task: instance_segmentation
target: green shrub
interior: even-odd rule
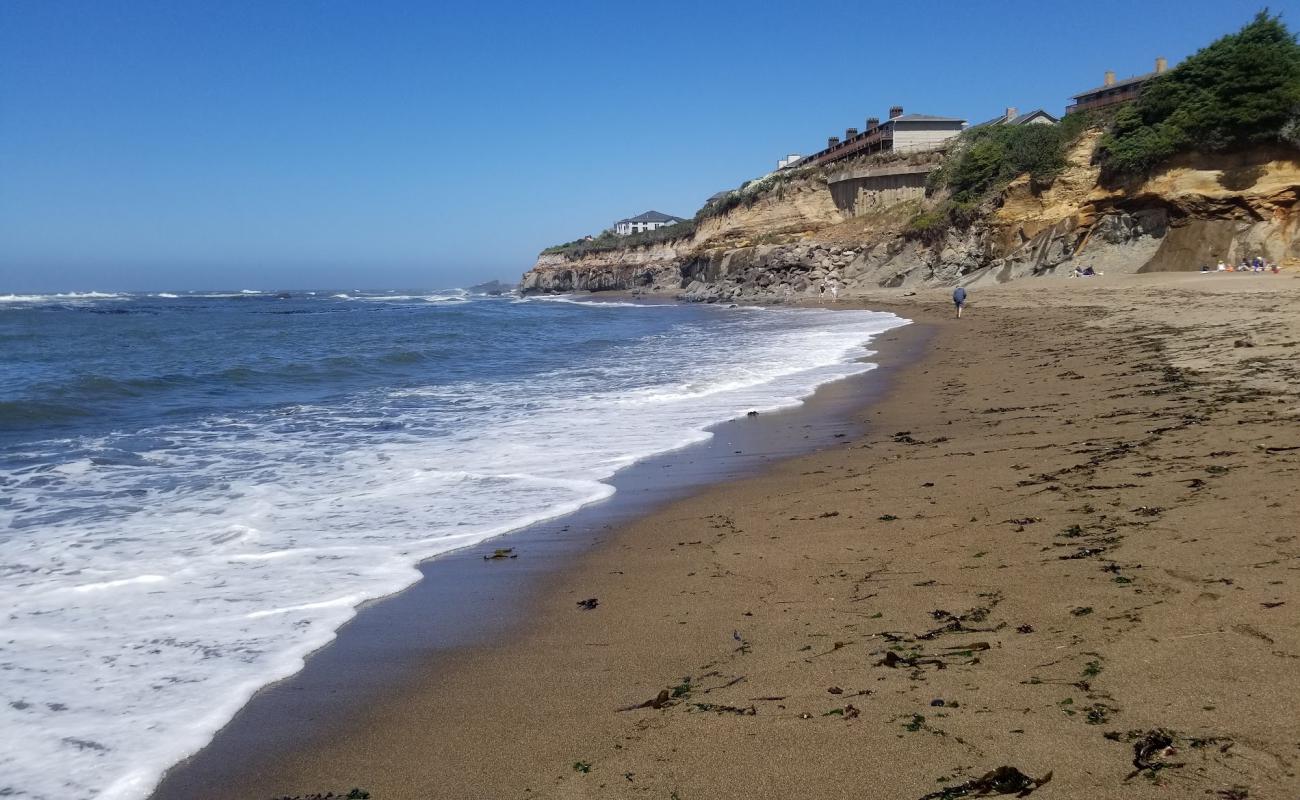
[[[545,255],[563,255],[569,258],[576,258],[590,254],[661,243],[690,237],[694,234],[696,226],[694,221],[688,220],[649,231],[622,236],[617,235],[611,230],[607,229],[591,240],[582,239],[546,248],[541,252]]]
[[[1134,176],[1146,174],[1177,153],[1193,150],[1215,152],[1258,143],[1290,141],[1300,124],[1300,45],[1279,18],[1261,11],[1250,24],[1202,49],[1174,69],[1149,81],[1136,101],[1119,110],[1111,128],[1098,147],[1103,169],[1111,176]]]
[[[904,230],[904,237],[930,242],[939,239],[950,226],[948,203],[943,203],[933,208],[921,210],[909,220]]]
[[[1084,113],[1070,115],[1056,125],[1033,124],[1016,126],[994,125],[971,129],[960,135],[948,159],[927,177],[927,193],[934,194],[942,190],[949,191],[949,197],[932,208],[919,211],[909,222],[904,232],[909,237],[933,242],[948,228],[965,228],[974,220],[983,202],[1002,191],[1016,177],[1027,173],[1036,187],[1048,186],[1066,165],[1069,150],[1085,131],[1099,124],[1099,116]]]
[[[1013,178],[1027,173],[1037,185],[1048,185],[1066,165],[1068,150],[1091,122],[1087,115],[1072,115],[1058,125],[1033,124],[1016,126],[1000,125],[974,129],[963,133],[954,154],[944,168],[937,173],[931,184],[932,188],[947,188],[958,203],[977,203],[991,194],[1002,190]]]

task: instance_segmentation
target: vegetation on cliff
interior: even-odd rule
[[[1002,192],[1011,181],[1026,173],[1036,187],[1047,187],[1066,166],[1068,151],[1085,131],[1102,123],[1102,119],[1094,114],[1079,113],[1069,115],[1056,125],[989,126],[972,129],[962,133],[945,164],[930,175],[928,189],[931,194],[941,193],[946,197],[935,205],[921,210],[910,221],[905,233],[913,238],[932,239],[952,227],[965,227],[977,216],[985,203]]]
[[[1146,174],[1181,151],[1220,152],[1250,145],[1284,142],[1300,147],[1300,46],[1280,18],[1261,11],[1250,24],[1197,52],[1174,69],[1149,81],[1136,102],[1126,105],[1116,114],[1113,124],[1097,150],[1104,170],[1111,178]]]
[[[1057,125],[988,125],[966,130],[941,151],[907,158],[942,159],[941,165],[930,174],[926,200],[901,205],[889,224],[894,231],[900,219],[911,213],[902,236],[933,244],[944,240],[951,231],[964,231],[1002,206],[1010,184],[1025,175],[1035,196],[1052,186],[1063,170],[1089,156],[1080,146],[1083,135],[1091,131],[1093,179],[1099,165],[1107,189],[1149,175],[1181,153],[1221,153],[1263,147],[1271,153],[1280,144],[1300,149],[1300,44],[1277,15],[1263,11],[1237,32],[1218,39],[1166,73],[1149,78],[1136,101],[1099,111],[1070,113]],[[689,222],[623,238],[608,230],[595,237],[546,248],[543,253],[571,258],[691,239],[704,223],[762,202],[785,200],[788,193],[823,184],[835,174],[832,168],[807,167],[777,171],[710,199]],[[746,231],[745,243],[784,241],[775,234]],[[844,170],[868,164],[864,162],[839,162],[834,169]],[[717,224],[702,227],[715,243]],[[898,159],[898,153],[866,159]]]
[[[747,182],[737,189],[722,194],[706,203],[691,220],[641,233],[619,236],[609,229],[590,239],[581,239],[549,247],[542,251],[542,255],[562,255],[568,258],[577,258],[587,255],[681,240],[693,236],[699,223],[711,218],[724,215],[738,208],[749,208],[769,195],[783,200],[786,187],[796,182],[812,180],[825,180],[821,170],[815,167],[779,171]]]
[[[578,258],[587,255],[656,244],[688,238],[694,234],[697,222],[690,220],[648,231],[621,236],[608,229],[602,231],[598,236],[588,239],[581,239],[546,248],[542,251],[543,255],[563,255],[569,258]]]
[[[819,167],[803,167],[805,168],[783,170],[771,173],[759,179],[748,181],[737,189],[722,194],[706,203],[696,214],[694,219],[697,223],[709,218],[721,216],[739,207],[751,207],[766,196],[773,195],[783,200],[785,188],[790,184],[802,180],[824,178]]]

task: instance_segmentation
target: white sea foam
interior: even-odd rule
[[[0,303],[28,303],[32,304],[49,303],[73,303],[98,300],[109,300],[126,299],[127,295],[116,293],[91,292],[78,292],[43,294],[25,295],[10,294],[0,295]]]
[[[419,578],[418,561],[584,506],[613,494],[608,477],[639,459],[708,439],[708,426],[736,416],[795,404],[822,383],[870,369],[861,359],[870,337],[904,322],[886,313],[782,310],[734,317],[725,334],[705,326],[678,338],[648,337],[609,363],[531,375],[520,385],[469,381],[362,394],[334,406],[295,406],[291,428],[275,413],[228,416],[143,433],[161,443],[131,466],[101,465],[80,457],[71,470],[18,467],[0,475],[9,503],[0,506],[0,617],[6,621],[0,657],[6,668],[0,704],[0,784],[31,800],[136,800],[146,797],[165,769],[203,746],[260,687],[298,671],[309,652],[329,642],[362,602],[401,590]],[[36,443],[21,463],[36,464],[70,446],[66,441]],[[86,452],[113,447],[112,435],[75,443]]]
[[[469,300],[468,293],[458,289],[425,294],[369,293],[356,292],[352,294],[342,293],[332,295],[333,298],[366,302],[464,302]]]
[[[516,298],[513,302],[525,303],[534,302],[546,302],[605,308],[627,307],[646,308],[674,308],[674,303],[641,303],[625,301],[593,299],[585,295],[580,296],[567,294],[559,294],[557,295],[532,295]]]

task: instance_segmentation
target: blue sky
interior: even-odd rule
[[[438,287],[521,274],[542,247],[606,227],[618,218],[651,209],[690,217],[708,195],[768,171],[787,152],[807,153],[896,103],[911,111],[985,120],[1008,106],[1060,112],[1071,94],[1099,84],[1106,68],[1125,76],[1149,71],[1157,54],[1176,61],[1248,21],[1260,5],[1228,0],[1045,2],[826,2],[488,3],[259,0],[255,2],[0,0],[0,292],[187,288]],[[1298,3],[1272,3],[1293,29],[1300,27]]]

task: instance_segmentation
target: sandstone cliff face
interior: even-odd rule
[[[815,295],[830,281],[844,288],[1000,282],[1086,265],[1105,271],[1195,270],[1204,265],[1259,256],[1285,264],[1300,264],[1300,153],[1269,148],[1227,156],[1187,156],[1146,181],[1124,186],[1104,186],[1092,155],[1100,134],[1086,135],[1070,153],[1067,168],[1045,190],[1032,186],[1027,175],[1013,182],[985,214],[964,230],[951,229],[939,240],[924,243],[906,236],[905,223],[917,209],[915,202],[849,220],[837,209],[825,182],[805,180],[702,223],[692,239],[571,259],[543,255],[523,279],[524,292],[625,290],[650,292],[703,301],[757,300],[777,301]]]
[[[751,205],[742,205],[723,215],[702,221],[692,238],[655,245],[591,254],[575,258],[550,254],[542,254],[532,269],[522,277],[521,289],[524,293],[613,290],[670,293],[682,290],[705,274],[718,274],[709,264],[725,258],[729,252],[745,250],[760,241],[795,240],[840,221],[841,216],[823,181],[799,181],[764,196]]]
[[[764,196],[751,206],[741,206],[724,215],[707,219],[699,225],[694,240],[696,247],[710,249],[743,247],[779,239],[796,239],[840,222],[843,218],[824,181],[805,181],[790,185]]]
[[[1100,269],[1124,272],[1197,270],[1221,259],[1230,262],[1257,256],[1283,263],[1300,261],[1300,240],[1295,223],[1300,210],[1300,154],[1271,149],[1228,155],[1189,155],[1147,180],[1118,187],[1101,186],[1097,168],[1085,166],[1092,156],[1090,146],[1073,154],[1071,166],[1051,189],[1034,198],[1026,180],[1016,181],[1008,190],[1002,206],[990,221],[996,240],[987,277],[1003,280],[1050,273],[1063,265],[1088,264]]]

